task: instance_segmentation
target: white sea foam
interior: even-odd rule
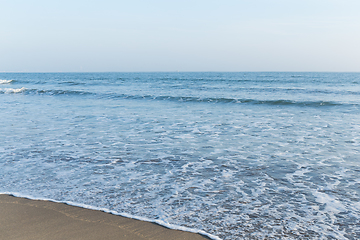
[[[12,82],[14,80],[1,80],[0,78],[0,84],[8,84]]]
[[[24,87],[20,88],[0,88],[0,93],[8,93],[6,94],[13,93],[20,93],[26,90],[26,88]]]
[[[48,198],[32,197],[34,196],[13,192],[0,192],[0,194],[4,194],[11,195],[15,197],[28,198],[26,199],[36,200],[49,201],[57,203],[64,203],[73,206],[84,208],[86,209],[102,211],[108,213],[133,219],[138,220],[155,223],[170,229],[183,231],[200,234],[209,237],[210,239],[217,240],[222,240],[222,239],[216,236],[199,229],[195,229],[182,226],[178,226],[173,224],[170,224],[161,220],[157,220],[151,219],[145,217],[137,216],[131,214],[125,213],[121,213],[104,208],[96,207],[90,205],[77,203],[76,202],[68,201],[58,201]]]
[[[326,204],[325,209],[328,213],[333,213],[337,214],[338,213],[347,211],[346,207],[339,201],[335,198],[337,197],[321,192],[315,191],[313,191],[313,195],[316,197],[316,201],[322,204]]]
[[[353,203],[353,205],[359,212],[360,210],[360,202],[357,202]]]

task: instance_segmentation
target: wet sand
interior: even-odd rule
[[[198,234],[169,229],[157,224],[128,218],[107,213],[100,211],[87,209],[54,202],[21,198],[0,194],[0,239],[13,240],[57,240],[61,239],[92,240],[105,240],[110,239],[133,240],[153,239],[160,240],[202,240],[210,238]]]

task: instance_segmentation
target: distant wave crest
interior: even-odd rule
[[[20,88],[0,88],[0,93],[23,93],[31,95],[31,94],[34,95],[96,95],[96,94],[89,92],[84,91],[68,90],[46,90],[32,89],[28,89],[24,87]]]
[[[0,84],[9,84],[14,81],[12,80],[1,80],[0,78]]]
[[[84,91],[70,90],[43,90],[33,89],[29,89],[27,92],[27,93],[32,94],[36,94],[53,95],[91,95],[94,93]]]
[[[21,93],[25,91],[27,89],[23,87],[21,88],[0,88],[0,93],[8,93],[6,94],[13,93]]]
[[[278,99],[280,100],[269,100],[249,99],[245,99],[223,98],[208,98],[188,97],[184,97],[162,96],[123,96],[123,98],[130,99],[137,99],[160,100],[165,100],[182,102],[215,103],[223,103],[246,104],[253,104],[276,105],[284,105],[307,106],[314,107],[344,105],[341,103],[325,101],[297,101]]]
[[[163,101],[179,102],[198,103],[206,103],[233,104],[244,104],[288,106],[321,107],[343,105],[348,105],[340,102],[328,101],[299,101],[283,99],[274,99],[270,100],[256,99],[241,99],[233,98],[211,97],[206,97],[180,96],[166,96],[144,95],[132,95],[113,93],[96,93],[84,91],[74,90],[48,90],[30,89],[22,88],[14,89],[12,88],[6,88],[0,89],[0,93],[17,93],[46,95],[61,96],[61,95],[68,96],[85,96],[83,95],[95,96],[99,98],[126,99],[132,100]]]

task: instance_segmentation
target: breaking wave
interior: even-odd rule
[[[21,93],[27,90],[25,89],[27,88],[21,87],[23,88],[0,88],[0,93],[4,93],[8,94],[13,93]]]
[[[82,96],[86,95],[93,96],[99,98],[125,99],[132,100],[162,101],[180,102],[197,103],[206,103],[233,104],[246,104],[282,106],[317,107],[329,107],[333,106],[346,105],[353,106],[358,104],[354,104],[331,101],[300,101],[284,99],[267,99],[237,98],[209,97],[180,96],[173,96],[139,95],[122,94],[114,93],[95,93],[86,91],[76,90],[50,90],[28,89],[23,87],[21,88],[4,88],[0,89],[0,93],[20,93],[27,94],[59,96],[63,95],[68,96]]]
[[[9,84],[14,81],[12,80],[1,80],[0,78],[0,84]]]

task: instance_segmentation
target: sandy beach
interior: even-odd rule
[[[66,204],[47,201],[25,199],[2,194],[0,194],[0,239],[13,240],[27,240],[34,239],[38,240],[61,239],[78,239],[94,240],[103,239],[140,240],[144,239],[171,240],[193,240],[210,239],[199,234],[169,229],[156,224],[143,221],[136,220],[99,211],[72,206]]]

